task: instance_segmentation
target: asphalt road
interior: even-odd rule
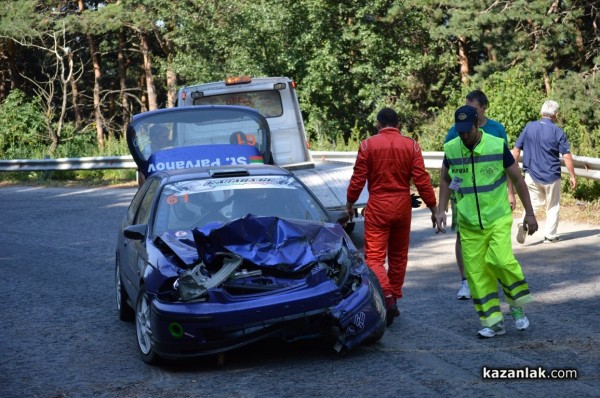
[[[0,293],[0,397],[313,397],[512,396],[544,397],[551,396],[600,396],[600,260],[597,252],[600,245],[600,226],[560,224],[561,242],[544,246],[541,234],[529,237],[525,245],[514,246],[536,300],[525,310],[532,324],[528,330],[519,333],[508,319],[507,335],[480,341],[476,336],[479,325],[471,302],[455,300],[459,279],[453,255],[454,234],[433,234],[426,209],[414,210],[413,231],[404,296],[400,304],[402,314],[378,344],[359,347],[343,356],[310,342],[290,345],[269,341],[228,354],[221,366],[212,358],[163,367],[148,366],[138,358],[133,325],[118,320],[114,300],[114,245],[119,222],[135,190],[131,189],[85,188],[51,188],[11,186],[0,188],[0,271],[2,286]],[[487,379],[483,376],[501,375],[500,368],[510,375],[512,369],[546,370],[576,369],[578,379],[560,380],[536,379]],[[360,227],[352,235],[360,243]]]

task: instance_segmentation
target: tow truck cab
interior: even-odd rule
[[[295,82],[287,77],[275,77],[253,78],[245,76],[228,78],[223,81],[187,86],[180,89],[178,93],[177,107],[182,107],[198,105],[229,105],[244,106],[254,108],[267,120],[271,134],[271,149],[274,163],[290,170],[315,167],[309,149],[307,138],[295,88]]]

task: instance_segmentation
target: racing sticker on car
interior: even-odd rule
[[[365,325],[366,314],[365,313],[361,311],[362,312],[357,313],[354,318],[354,324],[361,329],[363,329]]]
[[[255,135],[251,133],[244,133],[240,131],[238,131],[233,133],[233,134],[230,138],[230,143],[232,144],[247,145],[253,146],[257,145],[257,140]]]
[[[174,194],[170,194],[172,195],[167,196],[166,200],[167,204],[172,205],[173,205],[177,204],[179,200],[180,200],[178,196]],[[188,203],[189,199],[189,195],[187,193],[182,195],[181,194],[181,199],[182,199],[184,203]]]
[[[291,186],[294,182],[294,178],[283,176],[278,176],[276,177],[246,177],[226,178],[215,180],[206,181],[204,184],[213,188],[227,188],[235,186],[243,186],[246,188],[258,188],[275,187],[279,188],[286,187],[294,188]]]
[[[199,167],[203,167],[227,165],[243,165],[251,163],[251,159],[244,156],[238,157],[231,157],[207,159],[199,159],[183,161],[158,162],[150,164],[148,168],[148,173],[150,174],[159,171],[183,169]],[[262,163],[262,157],[260,157],[260,163]]]
[[[193,168],[238,165],[247,165],[253,163],[264,163],[262,154],[256,146],[246,145],[216,144],[215,145],[195,146],[168,149],[154,153],[148,159],[147,165],[144,169],[146,175],[151,175],[156,172]]]

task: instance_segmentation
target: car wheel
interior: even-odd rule
[[[132,321],[134,318],[134,311],[129,304],[127,294],[124,289],[121,276],[119,260],[117,255],[115,270],[115,281],[116,299],[118,312],[120,320],[125,321]]]
[[[385,332],[386,326],[385,322],[382,322],[381,326],[376,330],[368,337],[363,341],[367,344],[372,344],[378,342],[383,336]],[[368,271],[371,279],[376,288],[377,294],[379,296],[381,305],[385,307],[385,299],[383,291],[381,286],[376,276],[373,271],[369,267]]]
[[[151,304],[147,294],[143,288],[139,294],[137,299],[135,315],[136,331],[136,335],[140,354],[144,362],[151,364],[156,364],[159,359],[158,355],[154,352],[152,341],[151,316]]]

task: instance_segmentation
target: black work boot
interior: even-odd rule
[[[394,318],[399,316],[400,314],[396,301],[392,296],[387,296],[385,297],[386,307],[386,326],[390,326],[393,324]]]

